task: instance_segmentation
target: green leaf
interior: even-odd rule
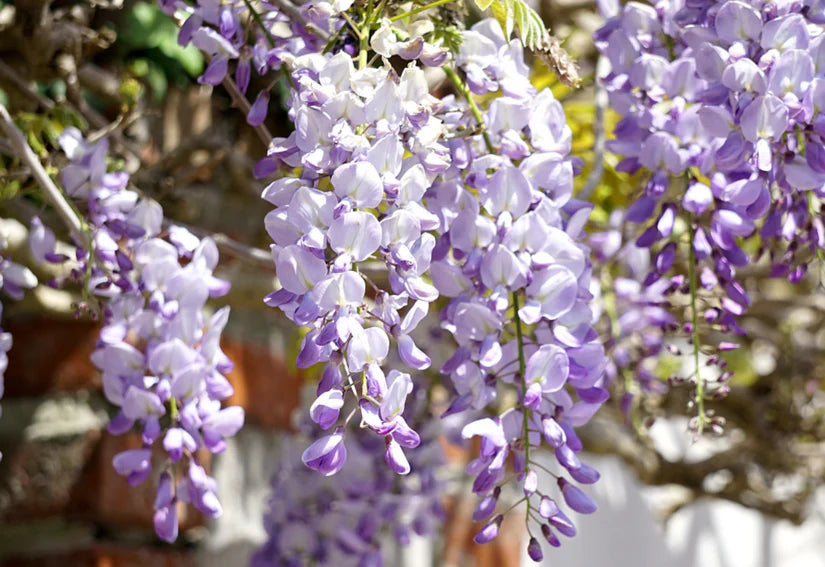
[[[528,5],[522,0],[492,0],[486,3],[503,30],[505,37],[509,40],[515,30],[525,47],[532,50],[540,49],[543,45],[548,32],[540,16]],[[477,5],[481,6],[478,0],[476,0]]]
[[[495,0],[474,0],[475,3],[478,8],[483,11],[487,9],[493,2]]]
[[[17,179],[10,179],[7,184],[0,185],[0,201],[5,200],[10,200],[16,197],[20,191],[21,187],[21,182]]]
[[[501,27],[504,32],[505,38],[509,40],[512,35],[514,27],[514,15],[513,4],[515,0],[494,0],[491,9],[494,16],[498,21]]]

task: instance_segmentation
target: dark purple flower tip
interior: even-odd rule
[[[474,537],[474,541],[478,544],[484,544],[489,542],[496,538],[498,534],[500,526],[503,520],[503,516],[499,514],[490,522],[481,529]]]
[[[591,514],[597,510],[597,505],[593,500],[577,487],[569,482],[564,478],[560,477],[557,482],[566,504],[573,510],[582,514]]]
[[[538,541],[535,537],[531,537],[528,546],[528,554],[531,559],[536,562],[539,562],[543,560],[543,553],[540,545]]]
[[[541,527],[542,534],[547,542],[552,546],[557,548],[560,547],[561,543],[557,536],[552,532],[552,530],[548,524],[542,524]]]

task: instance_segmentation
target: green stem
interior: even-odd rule
[[[518,349],[519,371],[522,387],[522,404],[527,391],[526,377],[525,374],[526,366],[524,354],[524,345],[523,332],[519,314],[519,299],[516,291],[512,292],[513,316],[515,324]],[[523,434],[525,445],[525,473],[529,469],[530,457],[529,427],[528,418],[528,410],[526,406],[522,407],[523,418]],[[531,506],[530,500],[527,498],[526,522],[529,522]]]
[[[693,241],[695,228],[693,224],[693,219],[691,215],[691,241],[689,244],[689,271],[690,303],[692,314],[692,327],[691,338],[693,349],[696,384],[696,395],[697,415],[698,421],[697,430],[698,436],[703,433],[705,423],[704,396],[704,383],[700,375],[700,358],[699,356],[700,342],[698,327],[698,320],[697,297],[698,286],[696,265],[697,261],[693,245]]]
[[[264,33],[271,48],[274,48],[276,44],[275,40],[271,33],[266,27],[261,17],[252,5],[250,0],[243,0],[253,19],[263,32]],[[284,78],[293,89],[294,87],[294,83],[285,64],[280,68]]]
[[[177,419],[178,412],[176,399],[172,396],[170,399],[170,416],[173,427]]]
[[[252,5],[250,0],[243,0],[247,8],[251,14],[254,20],[264,33],[269,43],[270,47],[275,48],[275,42],[274,38],[270,32],[266,27],[261,17]]]
[[[454,0],[437,0],[430,3],[397,15],[390,18],[390,21],[394,22],[403,19],[420,13],[432,8],[449,3]]]
[[[483,121],[483,116],[470,91],[454,70],[450,66],[445,66],[441,68],[456,88],[465,99],[474,118],[478,124],[482,131],[482,135],[487,149],[490,153],[495,153],[495,149],[490,139]]]
[[[358,67],[360,71],[367,67],[368,60],[369,38],[370,27],[368,22],[361,30],[361,34],[358,59]]]

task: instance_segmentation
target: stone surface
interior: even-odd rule
[[[16,522],[62,514],[70,507],[75,486],[83,477],[87,462],[100,438],[100,431],[108,419],[101,400],[82,392],[72,395],[58,395],[47,397],[3,400],[3,417],[0,421],[0,449],[4,455],[0,465],[0,523]]]

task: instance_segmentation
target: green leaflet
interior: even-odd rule
[[[542,47],[548,32],[539,15],[522,0],[473,0],[480,10],[484,10],[489,7],[492,13],[500,24],[506,38],[510,38],[515,30],[525,47],[531,50],[537,50]]]

